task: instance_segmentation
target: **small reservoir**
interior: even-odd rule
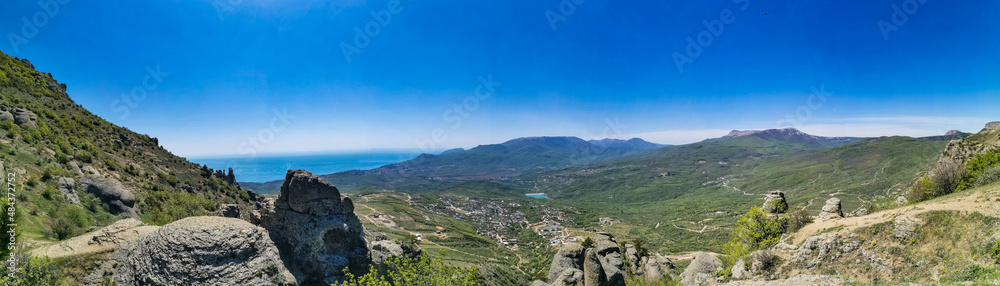
[[[524,195],[528,196],[527,197],[543,199],[549,199],[545,193],[529,193]]]

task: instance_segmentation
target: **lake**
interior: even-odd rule
[[[533,198],[545,199],[549,199],[545,193],[528,193],[530,194],[526,194],[526,196]]]
[[[232,166],[237,182],[265,182],[279,180],[284,180],[287,169],[303,169],[318,175],[321,175],[351,170],[362,170],[373,169],[384,165],[397,163],[414,158],[415,154],[411,152],[402,153],[383,152],[379,153],[322,154],[310,155],[268,156],[259,156],[255,158],[237,157],[189,158],[190,161],[218,170],[226,170]]]

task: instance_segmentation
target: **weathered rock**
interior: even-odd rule
[[[897,206],[903,206],[907,204],[908,203],[908,199],[905,196],[901,196],[896,199]]]
[[[36,121],[37,115],[31,111],[26,109],[19,108],[15,108],[12,113],[13,113],[14,119],[15,124],[21,125],[25,125],[33,127],[37,127]]]
[[[546,283],[539,280],[536,280],[532,282],[531,286],[550,286],[550,285]]]
[[[224,204],[219,207],[220,211],[220,215],[223,217],[242,219],[241,211],[239,205],[233,204]]]
[[[556,276],[555,280],[552,281],[551,286],[575,286],[584,285],[584,274],[583,270],[579,269],[567,268],[561,272]]]
[[[85,175],[92,175],[99,176],[101,175],[99,171],[95,168],[92,166],[88,165],[81,168]]]
[[[296,281],[285,268],[279,256],[278,250],[268,237],[268,231],[239,219],[216,217],[190,217],[166,225],[154,232],[143,236],[136,241],[120,248],[113,254],[112,279],[120,285],[293,285]]]
[[[14,121],[14,117],[12,113],[6,110],[0,110],[0,122],[5,121]]]
[[[64,177],[59,177],[56,182],[57,188],[60,192],[70,203],[75,204],[80,204],[79,197],[75,190],[75,182],[73,179]]]
[[[640,270],[640,266],[642,262],[639,256],[638,257],[638,252],[633,244],[625,244],[625,257],[628,262],[628,268],[630,272],[634,273],[638,273]]]
[[[765,196],[765,201],[762,207],[767,213],[776,214],[785,213],[788,209],[788,205],[786,201],[784,192],[782,191],[773,190],[768,192]]]
[[[120,245],[130,241],[134,241],[145,234],[153,232],[160,228],[159,226],[153,226],[143,223],[137,219],[133,218],[127,218],[115,222],[107,226],[95,231],[86,233],[57,243],[43,246],[31,250],[33,256],[46,256],[51,258],[55,258],[113,251]],[[96,283],[103,279],[97,279]]]
[[[388,258],[392,256],[398,256],[412,258],[418,257],[423,252],[420,250],[412,247],[408,245],[399,243],[394,241],[384,240],[380,240],[371,243],[371,248],[372,264],[381,264]]]
[[[661,265],[657,259],[647,257],[643,257],[642,274],[643,279],[650,282],[657,281],[664,277],[664,273]]]
[[[604,278],[599,285],[604,285],[625,286],[625,267],[618,244],[614,239],[612,235],[607,233],[598,233],[595,237],[595,250],[597,254],[604,273]]]
[[[278,197],[271,206],[263,205],[259,215],[260,225],[269,231],[271,238],[279,248],[286,265],[301,283],[318,284],[322,283],[329,284],[343,276],[342,270],[346,267],[353,269],[367,269],[371,261],[368,244],[364,236],[364,230],[358,217],[353,213],[354,209],[352,201],[348,198],[341,199],[339,191],[331,184],[318,178],[310,172],[299,170],[289,170]]]
[[[676,267],[674,263],[673,263],[671,259],[658,253],[656,255],[655,253],[655,258],[661,267],[665,267],[669,269],[675,269]]]
[[[999,126],[1000,128],[1000,121],[994,121],[986,124],[984,128],[979,132],[985,132],[992,131],[998,129]]]
[[[70,169],[73,173],[74,175],[79,177],[84,175],[83,171],[81,169],[75,161],[70,161],[68,165],[69,165]]]
[[[752,278],[752,273],[747,269],[749,268],[746,264],[745,259],[739,259],[734,265],[731,269],[732,277],[735,280],[744,280]]]
[[[551,263],[548,278],[550,283],[555,283],[560,275],[567,269],[576,269],[583,270],[583,259],[584,249],[581,245],[573,243],[565,245],[558,250]],[[578,282],[582,285],[582,279]]]
[[[827,259],[838,259],[840,254],[837,250],[839,243],[838,236],[827,234],[825,235],[821,235],[809,237],[805,240],[792,259],[792,263],[805,263],[807,269],[811,269],[815,267],[823,261]]]
[[[904,216],[899,218],[894,221],[894,229],[892,235],[897,239],[903,242],[906,242],[917,237],[917,229],[921,222],[913,217]]]
[[[843,213],[841,209],[841,199],[833,197],[827,200],[818,218],[820,220],[826,220],[840,218],[844,217]]]
[[[600,263],[597,253],[594,249],[586,249],[584,256],[583,271],[584,281],[583,286],[598,286],[605,285],[600,282],[607,280],[605,272]]]
[[[80,183],[85,191],[93,194],[110,207],[110,212],[114,214],[125,213],[129,214],[134,217],[136,214],[133,208],[135,203],[135,198],[132,192],[126,188],[123,184],[116,180],[111,178],[106,178],[95,175],[91,175],[83,178]]]
[[[720,259],[705,252],[699,252],[694,255],[694,258],[689,266],[681,273],[681,282],[687,285],[711,285],[715,284],[715,273],[720,270],[722,270],[723,263]]]

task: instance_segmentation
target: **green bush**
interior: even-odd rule
[[[957,190],[963,190],[975,187],[975,183],[977,179],[990,169],[1000,166],[1000,150],[991,150],[991,151],[980,154],[969,160],[966,164],[964,176],[957,186]]]
[[[976,176],[973,182],[969,188],[973,188],[988,185],[1000,181],[1000,165],[996,166],[992,166],[985,169],[980,174]]]
[[[582,243],[583,248],[590,248],[594,247],[595,243],[590,237],[587,237]]]
[[[786,214],[787,223],[786,232],[794,232],[800,229],[805,225],[814,222],[811,216],[806,210],[802,209]]]
[[[53,286],[57,284],[60,274],[58,267],[47,257],[28,257],[18,263],[16,271],[12,279],[8,274],[6,266],[1,268],[4,270],[0,270],[4,275],[0,278],[0,285],[19,286],[44,286],[49,285]]]
[[[723,250],[734,263],[736,259],[741,258],[754,251],[767,248],[778,243],[781,235],[786,231],[788,223],[786,219],[776,216],[770,216],[761,209],[755,206],[747,213],[739,219],[729,241],[723,245]]]
[[[481,278],[477,268],[464,269],[448,265],[440,260],[432,259],[425,254],[413,259],[396,256],[390,257],[385,262],[387,271],[379,271],[373,264],[368,270],[367,274],[360,276],[355,276],[345,267],[346,278],[343,286],[368,286],[372,285],[383,286],[425,285],[446,286],[463,286],[480,285]]]

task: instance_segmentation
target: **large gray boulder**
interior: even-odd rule
[[[585,251],[583,268],[584,286],[600,286],[605,285],[602,281],[606,281],[607,277],[598,257],[597,252],[593,249],[586,249]]]
[[[625,286],[625,266],[618,243],[614,240],[613,236],[607,233],[598,233],[595,237],[596,251],[599,257],[605,278],[600,285]]]
[[[551,263],[548,278],[550,283],[555,283],[566,269],[577,269],[582,271],[583,268],[583,260],[584,248],[578,244],[571,243],[565,245],[558,250]],[[582,284],[582,272],[579,282],[570,282]]]
[[[825,205],[824,205],[818,218],[820,220],[826,220],[840,218],[844,217],[841,207],[841,199],[833,197],[827,200]]]
[[[91,175],[85,177],[80,180],[81,185],[85,191],[94,195],[110,207],[110,212],[114,214],[126,213],[134,217],[136,214],[134,209],[135,199],[133,192],[128,189],[120,182],[114,179],[101,177],[97,175]]]
[[[63,177],[59,177],[56,182],[57,188],[60,192],[70,203],[75,204],[80,204],[79,197],[75,190],[76,185],[74,180],[70,178]]]
[[[697,285],[711,285],[716,284],[715,273],[722,270],[723,263],[720,259],[705,252],[699,252],[694,255],[694,258],[689,266],[684,271],[681,275],[681,282],[688,286]]]
[[[343,269],[347,267],[363,271],[368,268],[371,261],[370,253],[361,222],[355,214],[352,201],[348,198],[341,198],[339,190],[331,184],[304,170],[289,170],[276,201],[265,200],[262,210],[252,220],[259,221],[261,226],[268,230],[271,238],[279,248],[286,265],[299,282],[307,284],[329,284],[344,277]]]
[[[26,109],[20,108],[15,108],[13,111],[14,120],[15,124],[21,125],[25,124],[32,127],[37,127],[36,121],[37,115],[31,111]]]
[[[380,240],[371,243],[370,248],[371,250],[372,264],[381,264],[385,262],[385,260],[392,256],[397,256],[401,257],[414,258],[418,257],[422,252],[421,250],[412,247],[408,245],[388,240]]]
[[[113,263],[104,263],[111,264],[112,280],[123,286],[140,285],[295,285],[295,279],[285,268],[280,258],[278,249],[269,238],[266,230],[239,219],[209,216],[205,217],[190,217],[168,224],[156,231],[143,236],[136,241],[119,248],[112,256]]]

